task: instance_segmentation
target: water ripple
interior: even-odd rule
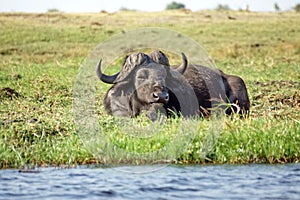
[[[285,165],[233,165],[201,166],[197,165],[193,166],[170,166],[148,173],[138,173],[144,170],[144,167],[151,172],[151,166],[125,166],[110,168],[83,166],[76,168],[67,169],[49,168],[43,168],[37,169],[39,173],[26,173],[16,170],[0,170],[0,199],[68,199],[162,199],[239,199],[300,199],[300,164],[289,164]]]

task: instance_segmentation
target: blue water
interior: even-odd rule
[[[182,166],[171,165],[167,166],[133,166],[109,167],[111,168],[83,166],[68,169],[54,168],[38,168],[32,171],[36,173],[25,173],[18,170],[0,170],[0,199],[90,199],[188,199],[300,199],[300,164],[272,165],[256,165],[204,165]]]

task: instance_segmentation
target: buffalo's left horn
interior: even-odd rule
[[[177,69],[176,67],[176,71],[180,73],[180,74],[184,74],[185,70],[186,71],[188,64],[187,58],[184,53],[181,53],[182,59],[182,63]]]
[[[99,79],[104,82],[109,84],[113,84],[116,79],[118,76],[120,72],[117,73],[111,76],[106,75],[102,73],[101,68],[101,64],[102,60],[101,59],[97,65],[96,69],[96,73]]]

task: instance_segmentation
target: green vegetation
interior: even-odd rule
[[[72,111],[73,87],[79,67],[89,53],[100,43],[115,34],[139,27],[162,27],[180,32],[200,43],[224,72],[241,76],[245,80],[251,100],[251,113],[248,119],[241,119],[236,116],[224,118],[221,132],[210,135],[211,119],[169,119],[163,124],[153,124],[143,116],[136,119],[121,119],[108,116],[103,109],[102,100],[108,86],[99,82],[99,89],[96,96],[96,112],[100,126],[113,145],[125,152],[131,152],[139,154],[156,151],[163,148],[176,139],[176,133],[187,134],[187,143],[176,144],[184,147],[177,156],[176,149],[170,150],[169,155],[162,155],[174,162],[181,163],[274,163],[300,162],[300,76],[299,69],[300,39],[299,14],[290,12],[272,13],[257,13],[232,11],[220,12],[213,11],[197,12],[184,12],[179,10],[155,13],[127,12],[88,14],[76,14],[54,13],[38,14],[4,13],[0,14],[0,129],[0,168],[17,168],[34,165],[73,165],[105,162],[105,156],[116,162],[137,163],[144,162],[124,157],[120,159],[107,155],[98,157],[92,154],[84,144],[76,128]],[[138,132],[124,131],[125,125],[136,127],[157,135],[148,139],[145,131],[141,137]]]
[[[185,5],[184,4],[173,1],[174,2],[169,3],[166,8],[166,10],[183,9],[185,8]]]
[[[294,9],[296,12],[300,12],[300,3],[299,3],[295,5]]]
[[[216,10],[221,11],[222,10],[226,10],[224,11],[228,10],[231,10],[229,6],[227,5],[219,4],[216,8]]]
[[[275,11],[279,12],[281,10],[278,4],[276,3],[274,3],[274,7]]]
[[[55,12],[53,13],[57,12],[61,12],[59,10],[55,8],[50,8],[52,9],[48,9],[47,11],[48,13],[52,13]]]

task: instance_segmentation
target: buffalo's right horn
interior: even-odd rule
[[[182,63],[177,69],[176,67],[176,71],[180,73],[180,74],[184,74],[185,70],[186,71],[188,64],[187,58],[184,53],[181,53],[182,59]]]
[[[120,72],[117,73],[111,76],[106,75],[102,73],[101,68],[101,64],[102,60],[101,59],[97,65],[96,69],[96,73],[99,79],[104,82],[109,84],[113,84],[116,79],[118,76]]]

